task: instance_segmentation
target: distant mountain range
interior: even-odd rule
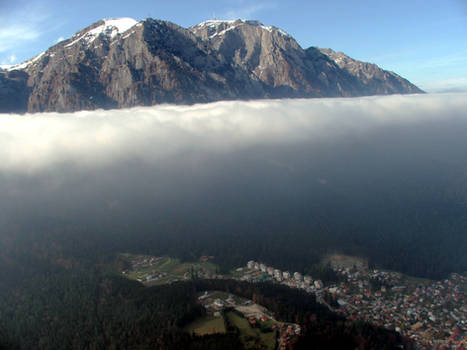
[[[0,112],[33,112],[52,111],[65,112],[83,110],[118,108],[165,103],[188,104],[224,100],[278,98],[343,97],[389,94],[423,93],[420,89],[395,73],[383,70],[376,65],[355,60],[340,52],[312,47],[303,50],[293,37],[275,26],[266,26],[257,21],[236,20],[232,21],[210,20],[189,28],[184,28],[167,21],[148,19],[138,22],[129,18],[101,20],[78,32],[70,38],[58,43],[39,55],[21,64],[0,70]]]

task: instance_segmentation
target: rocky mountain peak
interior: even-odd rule
[[[357,61],[339,52],[311,47],[305,50],[288,34],[281,29],[252,20],[210,20],[189,28],[183,28],[172,22],[147,18],[140,22],[130,18],[102,19],[79,31],[70,38],[58,43],[31,59],[18,65],[0,70],[0,111],[36,112],[41,111],[58,111],[62,112],[101,108],[118,108],[165,103],[187,104],[223,100],[242,99],[353,96],[400,93],[416,93],[422,91],[395,73],[385,71],[373,64]]]
[[[229,32],[237,29],[254,28],[271,33],[274,32],[284,36],[291,37],[291,36],[281,29],[277,28],[273,26],[266,26],[259,21],[255,20],[244,20],[238,19],[236,20],[208,20],[196,25],[189,28],[194,34],[200,37],[205,40],[223,36]]]

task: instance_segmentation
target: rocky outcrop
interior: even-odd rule
[[[253,21],[208,21],[187,29],[170,22],[150,19],[138,22],[128,18],[100,21],[78,32],[70,39],[60,42],[43,53],[28,61],[0,72],[0,112],[72,111],[101,108],[119,108],[164,103],[187,104],[222,100],[273,98],[356,96],[377,94],[414,93],[422,91],[394,73],[381,70],[375,65],[356,61],[335,51],[313,48],[303,50],[293,38],[282,30]]]
[[[422,93],[423,91],[405,79],[392,72],[380,69],[376,64],[358,61],[353,59],[341,52],[336,52],[330,49],[319,49],[319,51],[326,55],[344,71],[356,78],[360,86],[360,90],[362,95],[409,93]]]
[[[27,111],[28,99],[30,92],[30,88],[27,87],[28,74],[19,70],[8,71],[0,69],[0,111],[7,113],[22,113]]]

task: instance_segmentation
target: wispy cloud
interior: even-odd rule
[[[267,2],[269,3],[263,3],[259,2],[253,3],[244,1],[240,1],[236,6],[232,7],[225,12],[220,14],[218,18],[227,19],[252,19],[260,12],[264,10],[274,8],[276,3]]]
[[[11,63],[15,63],[8,59],[13,55],[12,51],[17,52],[21,50],[26,46],[40,39],[45,34],[56,27],[55,22],[51,20],[51,13],[46,9],[44,4],[35,1],[26,3],[19,1],[0,13],[0,23],[2,23],[0,30],[0,58],[3,62],[7,60]]]
[[[0,28],[0,53],[8,51],[13,49],[25,42],[37,39],[41,35],[41,31],[37,26],[32,23],[18,23],[6,28]]]
[[[10,55],[4,59],[1,60],[1,66],[5,66],[6,67],[14,64],[17,60],[17,59],[16,55],[12,54]]]

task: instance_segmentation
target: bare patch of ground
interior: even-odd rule
[[[351,268],[355,266],[359,269],[368,269],[368,260],[360,257],[346,255],[342,254],[330,254],[322,259],[322,263],[326,264],[329,263],[334,267],[347,268]]]

